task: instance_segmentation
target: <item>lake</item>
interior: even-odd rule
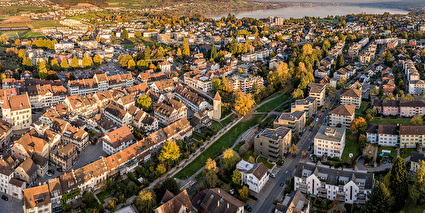
[[[362,13],[364,12],[370,14],[382,14],[386,12],[393,14],[407,14],[409,11],[399,9],[391,8],[367,7],[362,6],[344,5],[339,6],[332,5],[328,6],[316,6],[308,7],[304,6],[280,8],[276,9],[260,10],[255,11],[231,12],[233,14],[238,18],[248,17],[257,19],[266,18],[270,16],[281,17],[286,19],[293,18],[302,18],[306,16],[315,17],[326,17],[329,15],[333,16],[337,15],[356,14]],[[218,19],[224,16],[227,16],[227,14],[219,14],[217,15],[206,15],[211,18]]]

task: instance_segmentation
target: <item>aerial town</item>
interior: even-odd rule
[[[273,213],[346,212],[424,212],[425,205],[425,12],[369,14],[365,13],[318,17],[290,18],[269,15],[263,18],[239,18],[231,14],[217,18],[201,15],[171,15],[183,5],[143,9],[112,7],[104,8],[84,3],[79,6],[62,7],[51,1],[0,1],[0,8],[12,15],[0,21],[0,107],[0,212],[49,213],[72,212],[239,213],[248,212]]]

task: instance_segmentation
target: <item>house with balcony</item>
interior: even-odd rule
[[[315,155],[320,157],[324,155],[331,157],[336,157],[341,158],[345,145],[345,139],[346,135],[345,132],[345,128],[330,127],[326,126],[321,126],[314,138],[314,153]]]
[[[243,185],[247,185],[249,189],[250,190],[256,192],[254,193],[259,193],[266,183],[268,182],[269,178],[268,168],[262,163],[250,163],[246,161],[242,160],[236,165],[237,170],[241,173],[241,180]]]
[[[304,111],[306,115],[305,114],[306,119],[309,119],[313,117],[313,115],[315,115],[317,111],[317,102],[316,98],[310,96],[304,99],[297,100],[293,103],[291,105],[291,113],[297,111]]]
[[[277,128],[281,126],[289,128],[292,130],[292,136],[297,136],[301,135],[305,127],[306,119],[306,113],[303,111],[293,111],[295,112],[287,113],[282,113],[273,123],[274,128]]]
[[[346,105],[353,105],[358,109],[360,108],[362,99],[362,91],[357,89],[349,89],[345,91],[340,95],[340,103]]]
[[[310,163],[298,163],[294,176],[294,189],[298,190],[304,194],[309,194],[314,197],[318,197],[331,200],[335,200],[346,203],[364,205],[367,200],[367,195],[372,191],[375,181],[373,173],[367,173],[367,171],[354,170],[350,169],[336,169],[325,165]]]
[[[292,130],[288,128],[284,127],[279,127],[275,129],[267,128],[257,135],[254,139],[254,149],[257,154],[265,157],[272,160],[276,161],[284,158],[285,154],[289,153],[289,148],[291,144]]]
[[[354,119],[356,106],[352,105],[339,105],[339,106],[329,112],[329,116],[330,126],[336,127],[340,126],[345,128],[349,128],[351,123]]]

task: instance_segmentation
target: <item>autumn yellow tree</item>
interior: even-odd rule
[[[228,171],[231,170],[233,170],[236,165],[240,160],[240,157],[236,151],[231,148],[227,148],[223,153],[223,157],[221,159],[221,165],[223,165],[224,169]]]
[[[188,42],[187,38],[184,38],[183,43],[183,54],[184,56],[188,56],[190,55],[190,51]]]
[[[32,67],[33,65],[31,59],[27,57],[24,57],[22,64],[23,66],[28,67]]]
[[[62,69],[68,69],[69,67],[69,65],[67,59],[66,58],[62,60],[61,64],[60,64]]]
[[[163,164],[159,164],[156,169],[156,172],[160,173],[158,174],[160,175],[164,174],[166,171],[166,169],[164,165]]]
[[[58,59],[52,59],[50,64],[51,68],[51,69],[55,70],[59,70],[60,68],[60,66],[57,60]]]
[[[411,124],[414,125],[422,125],[423,123],[423,119],[421,115],[417,115],[413,117],[410,121]]]
[[[295,156],[296,155],[298,151],[298,147],[294,144],[292,144],[289,149],[290,153]]]
[[[218,176],[217,175],[218,169],[215,161],[210,158],[208,158],[206,164],[205,169],[206,173],[205,176],[205,181],[208,187],[213,187],[217,184],[218,180]]]
[[[247,186],[243,186],[242,189],[240,189],[238,190],[240,199],[241,201],[246,202],[248,200],[249,194],[248,188]]]
[[[99,65],[103,63],[103,62],[102,58],[98,55],[95,55],[93,58],[93,62],[97,65]]]
[[[365,131],[367,124],[366,120],[362,117],[359,117],[355,119],[351,122],[350,129],[353,131],[351,132],[356,132],[363,133]]]
[[[235,169],[233,172],[232,178],[232,182],[238,185],[242,184],[241,183],[241,173],[237,170],[239,169]]]
[[[71,66],[74,68],[78,68],[79,67],[79,63],[77,58],[75,55],[71,61]]]
[[[140,191],[138,196],[135,198],[134,203],[140,212],[151,212],[156,205],[156,198],[155,194],[152,190],[148,189],[143,189],[145,190]]]
[[[173,141],[168,141],[164,146],[161,151],[158,158],[161,162],[165,162],[170,163],[167,165],[172,165],[180,156],[180,150],[177,144]]]
[[[18,57],[22,59],[26,57],[26,54],[25,49],[20,49],[18,52]]]
[[[255,105],[255,101],[250,93],[246,94],[240,91],[236,94],[235,106],[234,104],[234,106],[236,111],[240,114],[244,116],[249,113],[251,113]]]

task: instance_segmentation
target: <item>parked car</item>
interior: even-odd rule
[[[8,201],[8,197],[6,195],[2,195],[1,198],[6,201]]]
[[[284,185],[283,181],[281,184],[280,182],[280,187],[283,187]]]
[[[248,204],[246,206],[245,204],[245,209],[250,212],[252,211],[252,207]]]
[[[63,171],[62,168],[57,168],[58,173],[59,172],[62,172]]]
[[[270,177],[275,178],[277,176],[273,173],[270,173]]]

